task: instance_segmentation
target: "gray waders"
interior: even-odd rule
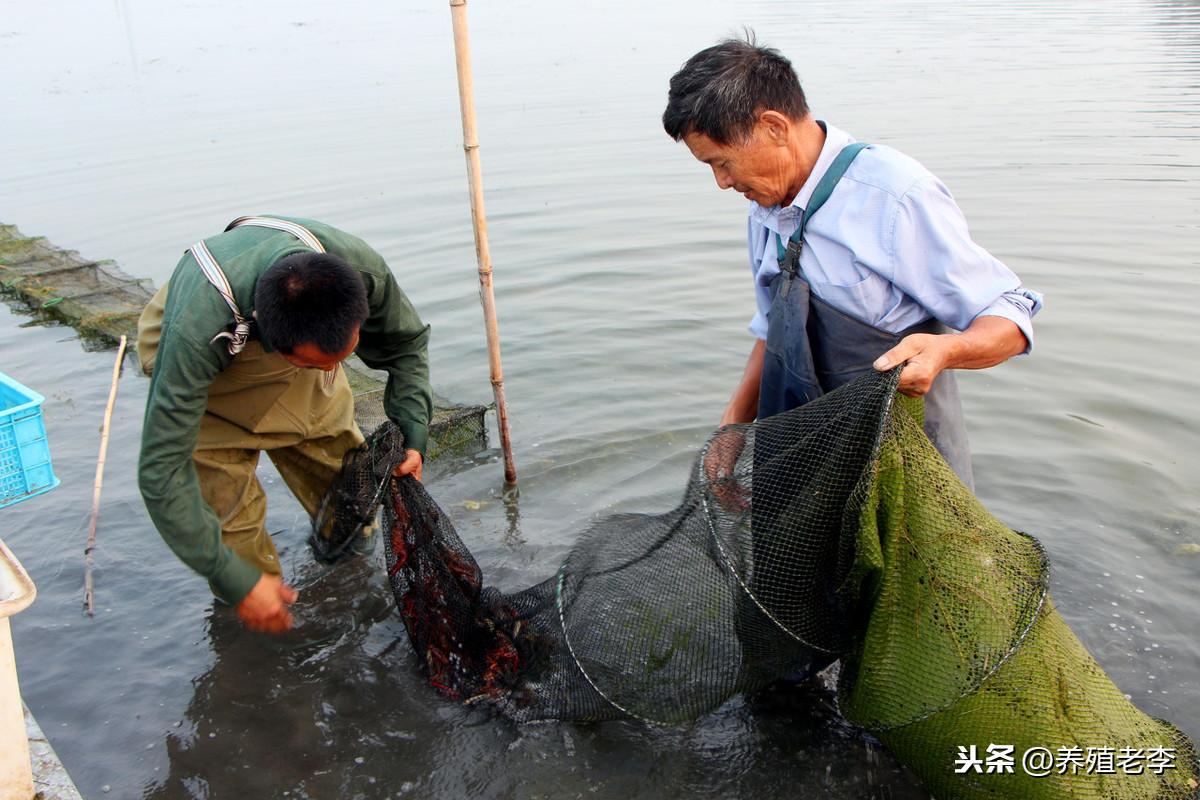
[[[771,281],[772,296],[757,414],[759,421],[805,404],[872,370],[874,360],[912,333],[942,333],[948,330],[933,318],[895,334],[880,330],[838,309],[816,296],[800,270],[800,257],[806,223],[825,203],[855,157],[869,145],[856,143],[843,148],[819,182],[803,214],[798,228],[785,246],[776,234],[781,273]],[[781,525],[779,517],[789,514],[789,504],[773,505],[755,505],[753,518],[751,592],[757,597],[780,600],[787,594],[804,594],[820,605],[831,619],[847,618],[854,610],[844,607],[839,595],[842,569],[819,575],[803,569],[796,573],[783,566],[776,537]],[[951,371],[942,371],[925,397],[924,430],[964,484],[973,488],[969,449],[955,378]],[[754,471],[756,482],[793,481],[798,492],[820,493],[821,487],[807,483],[821,476],[783,475],[769,436],[755,438]],[[839,655],[816,647],[793,662],[784,683],[800,683],[834,662]],[[801,548],[828,547],[838,552],[848,543],[835,541],[826,543],[796,542]],[[804,530],[797,530],[794,535],[804,538]]]

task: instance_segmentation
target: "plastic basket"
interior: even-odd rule
[[[41,410],[44,397],[0,372],[0,509],[49,490],[58,485],[60,480],[53,473]]]

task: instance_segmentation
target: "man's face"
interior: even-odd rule
[[[752,129],[750,136],[745,141],[721,145],[703,133],[686,133],[683,140],[696,159],[709,165],[719,188],[736,190],[748,199],[766,207],[790,203],[795,195],[796,176],[786,149],[779,146],[777,139],[772,137],[761,122]]]
[[[344,351],[334,354],[324,352],[311,342],[306,342],[296,346],[290,354],[280,354],[286,361],[297,367],[319,369],[326,372],[331,372],[343,361],[351,355],[359,343],[359,331],[355,330],[350,343]]]

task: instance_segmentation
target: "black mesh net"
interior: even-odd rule
[[[343,457],[342,470],[320,502],[309,541],[316,558],[325,563],[335,562],[350,551],[363,531],[374,522],[391,472],[405,457],[404,438],[399,428],[389,421],[379,425],[361,446],[346,453]]]
[[[941,797],[1084,798],[1189,798],[1197,795],[1195,750],[1179,731],[1138,711],[1115,687],[1058,616],[1046,592],[1046,558],[1035,540],[999,524],[955,476],[921,430],[921,405],[895,395],[898,371],[861,378],[803,407],[753,424],[723,427],[703,445],[680,505],[666,514],[617,514],[598,521],[578,538],[554,578],[510,595],[483,586],[481,571],[443,512],[418,481],[388,477],[396,444],[381,433],[373,438],[339,502],[356,522],[361,499],[384,495],[385,562],[399,611],[433,688],[452,700],[487,704],[516,720],[637,718],[666,725],[694,720],[737,694],[842,659],[838,702],[844,716],[874,732]],[[1172,769],[1115,775],[1074,770],[1050,775],[954,773],[958,747],[985,749],[995,741],[1023,747],[1123,748],[1172,752]],[[334,526],[326,545],[335,550],[353,526]]]
[[[359,545],[360,534],[369,533],[375,523],[386,487],[386,480],[395,466],[405,459],[404,436],[396,425],[387,419],[382,402],[384,389],[380,387],[355,392],[355,420],[360,429],[373,431],[362,446],[345,453],[340,474],[323,497],[314,520],[310,543],[317,560],[332,564]],[[455,459],[468,459],[487,448],[485,407],[449,405],[439,398],[430,424],[426,453],[426,476],[436,474],[439,466]],[[352,384],[366,380],[362,376],[351,377]]]

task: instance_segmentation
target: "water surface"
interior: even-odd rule
[[[1199,557],[1174,554],[1178,545],[1200,541],[1200,432],[1195,422],[1197,309],[1200,305],[1200,2],[697,2],[562,4],[517,0],[470,7],[482,153],[513,436],[523,492],[516,508],[499,501],[500,466],[491,462],[431,483],[491,580],[511,590],[545,579],[587,521],[609,511],[662,511],[676,503],[695,449],[719,418],[752,342],[744,329],[753,312],[744,241],[744,205],[660,131],[667,78],[691,53],[746,24],[794,60],[816,114],[866,140],[893,145],[922,161],[946,182],[966,212],[975,238],[1048,296],[1033,355],[962,379],[980,497],[1006,523],[1040,537],[1054,561],[1053,589],[1059,610],[1138,707],[1200,735]],[[22,327],[28,317],[0,309],[0,369],[43,392],[60,488],[1,513],[0,531],[39,584],[39,600],[14,623],[23,693],[86,796],[175,797],[925,797],[916,780],[833,715],[828,697],[805,694],[740,699],[692,726],[658,730],[635,724],[517,726],[441,702],[422,682],[376,564],[365,560],[331,572],[313,565],[303,545],[303,515],[269,471],[270,517],[290,578],[302,588],[301,628],[283,641],[248,635],[212,606],[205,585],[174,560],[148,522],[135,487],[135,461],[146,382],[128,370],[122,383],[106,474],[96,577],[98,616],[81,616],[82,552],[111,354],[86,352],[67,328]],[[0,219],[161,283],[187,246],[245,212],[316,216],[362,236],[382,252],[434,331],[431,354],[436,389],[463,403],[490,398],[462,156],[448,8],[444,4],[283,2],[5,3],[0,29],[6,112],[0,160]]]

